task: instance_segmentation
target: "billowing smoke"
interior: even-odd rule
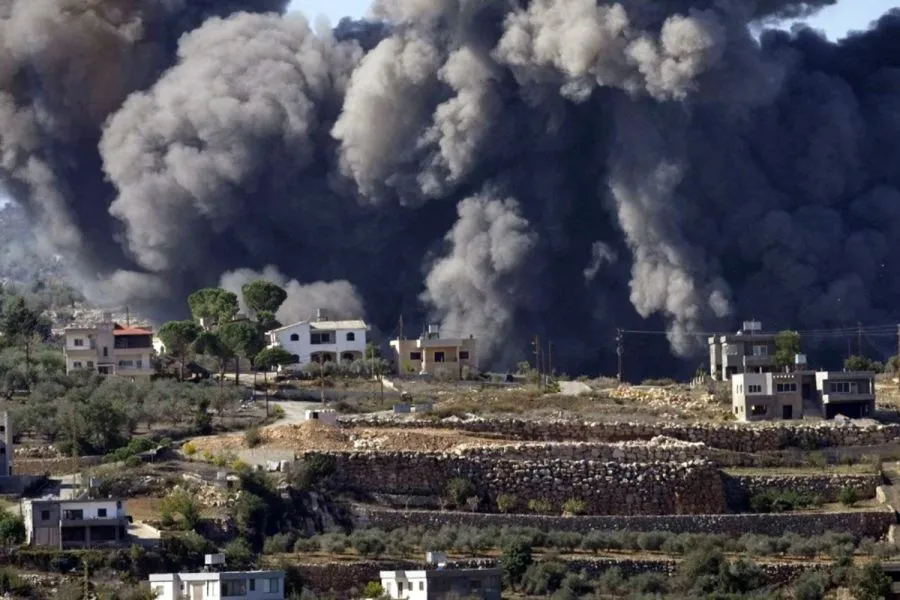
[[[242,310],[246,315],[247,308],[243,301],[241,290],[243,285],[258,280],[266,280],[283,287],[287,293],[287,298],[276,314],[277,319],[285,325],[304,320],[311,320],[315,318],[319,309],[325,309],[328,319],[359,319],[365,317],[363,301],[353,286],[348,281],[325,282],[316,282],[304,285],[294,280],[290,280],[281,273],[277,267],[269,265],[260,271],[249,269],[240,269],[223,274],[219,282],[219,286],[238,295]]]
[[[808,14],[836,0],[377,0],[372,13],[385,22],[342,21],[334,31],[312,28],[303,17],[279,14],[285,1],[0,0],[0,177],[8,193],[27,208],[44,245],[73,260],[90,293],[155,309],[160,317],[177,316],[187,292],[204,285],[234,285],[261,274],[286,284],[292,297],[279,316],[285,321],[307,318],[320,305],[347,316],[365,315],[381,331],[393,331],[402,314],[408,333],[434,319],[453,335],[477,335],[495,365],[525,357],[531,335],[554,341],[554,355],[563,369],[611,370],[614,328],[666,329],[670,347],[640,350],[648,372],[667,365],[662,354],[692,355],[703,342],[697,331],[730,329],[743,318],[756,317],[770,327],[820,328],[896,321],[900,304],[899,250],[890,244],[900,231],[900,11],[886,15],[870,29],[833,44],[810,30],[760,32],[767,24]]]
[[[483,338],[482,350],[490,355],[503,348],[503,341],[510,335],[516,311],[528,307],[527,272],[537,240],[527,221],[520,216],[518,204],[511,199],[501,200],[482,195],[461,201],[458,207],[459,219],[447,237],[449,253],[434,264],[426,279],[426,290],[422,295],[423,302],[433,307],[443,326],[442,333],[448,337],[463,338],[478,335]]]

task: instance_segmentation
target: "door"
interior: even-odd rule
[[[792,405],[787,405],[782,407],[782,418],[786,420],[791,420],[793,417],[793,409]]]
[[[193,583],[191,587],[191,600],[203,600],[204,596],[204,591],[205,583]]]

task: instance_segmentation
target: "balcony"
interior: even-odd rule
[[[774,365],[774,358],[769,355],[745,355],[742,362],[745,368],[765,367]]]
[[[830,393],[822,395],[822,400],[824,404],[836,403],[859,402],[875,402],[875,396],[870,393],[855,392],[857,393]]]

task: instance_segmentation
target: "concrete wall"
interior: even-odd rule
[[[561,512],[563,503],[572,498],[584,500],[590,514],[698,514],[726,512],[724,488],[719,472],[711,463],[700,461],[684,463],[661,462],[637,464],[591,461],[541,460],[499,460],[461,457],[452,455],[403,452],[370,452],[334,453],[308,453],[328,456],[334,461],[335,469],[330,481],[337,489],[366,494],[370,493],[444,496],[448,480],[458,477],[468,479],[491,506],[495,506],[497,495],[504,493],[514,494],[523,504],[531,500],[551,501],[553,512]]]
[[[649,440],[659,435],[690,442],[700,442],[715,448],[743,452],[775,451],[795,447],[813,449],[838,446],[868,446],[888,443],[900,437],[900,425],[843,426],[832,423],[809,424],[799,423],[756,424],[654,423],[551,421],[535,421],[519,419],[478,419],[459,421],[454,419],[398,421],[374,418],[340,419],[344,427],[370,427],[419,428],[425,425],[432,428],[456,429],[475,433],[492,434],[515,440],[532,441],[571,441],[616,442],[635,440]]]
[[[876,509],[847,512],[804,512],[773,514],[727,514],[705,515],[633,516],[595,516],[575,517],[491,514],[447,511],[397,510],[356,506],[354,510],[356,526],[389,530],[410,526],[419,526],[436,529],[444,525],[481,527],[496,526],[534,527],[546,531],[574,531],[582,533],[593,531],[663,531],[677,533],[723,534],[737,536],[747,533],[771,536],[780,536],[788,532],[809,536],[821,535],[829,532],[847,532],[859,539],[866,537],[882,538],[896,521],[895,513],[888,509]]]

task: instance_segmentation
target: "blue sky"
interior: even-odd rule
[[[809,21],[812,26],[825,30],[829,38],[833,39],[841,37],[849,30],[866,29],[870,23],[891,8],[897,5],[897,0],[839,0],[837,5],[823,10]],[[296,10],[301,10],[311,17],[327,16],[334,25],[344,16],[359,17],[365,15],[372,0],[293,0],[290,8]]]

